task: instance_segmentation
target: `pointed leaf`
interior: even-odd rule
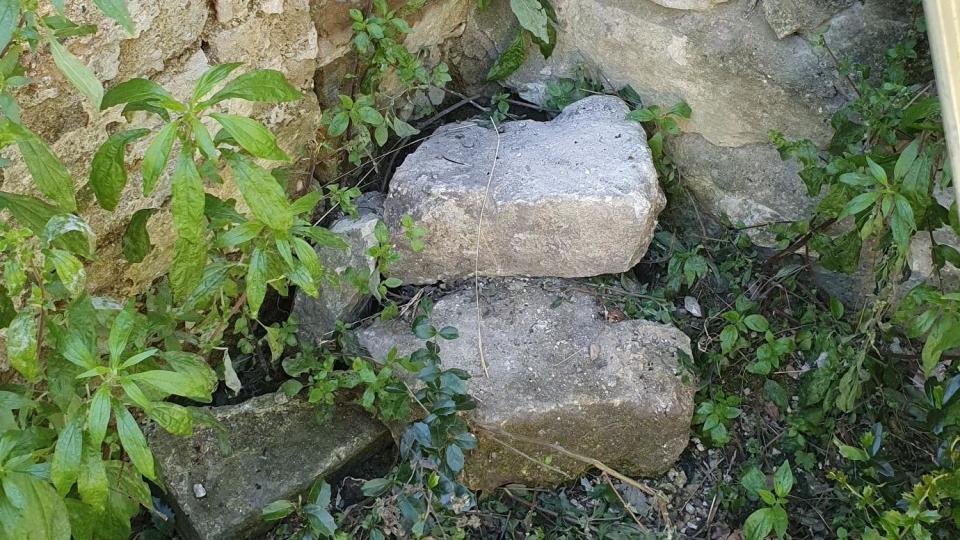
[[[149,196],[166,166],[176,134],[179,125],[179,121],[175,121],[164,126],[157,134],[146,150],[143,160],[142,165],[143,191],[145,196]]]
[[[134,263],[142,262],[148,253],[152,250],[153,246],[150,241],[149,233],[147,229],[147,224],[150,217],[157,212],[157,208],[149,208],[136,211],[131,218],[124,232],[121,243],[123,255],[127,262]]]
[[[79,474],[83,449],[83,438],[79,422],[75,419],[68,422],[60,432],[57,441],[51,463],[50,474],[51,480],[61,496],[65,495],[77,479]]]
[[[103,385],[98,388],[91,401],[88,413],[87,426],[86,430],[89,436],[89,444],[94,448],[99,449],[105,436],[109,422],[112,403],[109,386]]]
[[[90,175],[90,184],[101,207],[107,210],[114,210],[119,202],[121,193],[127,182],[125,155],[126,146],[133,141],[143,137],[150,132],[146,129],[136,129],[119,132],[113,135],[98,149],[93,158]]]
[[[225,156],[233,173],[233,178],[252,213],[261,221],[275,231],[288,231],[293,223],[293,215],[289,202],[283,189],[269,173],[244,156],[231,152]]]
[[[55,39],[49,39],[48,41],[53,59],[55,64],[73,86],[88,98],[95,108],[100,108],[104,95],[104,91],[101,83],[87,66]]]
[[[216,113],[209,115],[223,126],[224,130],[245,150],[255,157],[266,159],[282,161],[289,161],[289,157],[279,148],[273,135],[259,121],[241,116]]]
[[[117,22],[120,26],[126,30],[128,34],[134,34],[134,29],[133,22],[127,9],[126,0],[94,0],[96,4],[104,14]]]
[[[273,103],[295,101],[302,98],[302,94],[288,82],[282,73],[275,70],[264,69],[249,72],[241,75],[229,82],[209,99],[199,105],[204,108],[224,100],[234,98],[257,102],[264,102]]]
[[[124,450],[134,465],[141,474],[151,480],[155,480],[154,461],[143,434],[138,424],[126,407],[118,404],[113,407],[117,425],[117,432]]]

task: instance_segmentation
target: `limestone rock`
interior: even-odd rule
[[[328,339],[335,328],[335,321],[354,322],[369,299],[369,295],[366,290],[361,291],[342,278],[339,284],[324,283],[321,287],[319,296],[315,300],[298,289],[294,302],[293,313],[299,321],[298,333],[315,343]],[[382,197],[378,206],[359,206],[359,218],[344,217],[333,224],[329,229],[347,243],[347,249],[317,248],[317,254],[325,267],[341,276],[345,269],[368,270],[372,273],[377,272],[375,260],[366,253],[378,244],[374,232],[382,214]]]
[[[717,4],[725,3],[730,0],[650,0],[655,3],[669,8],[681,10],[705,10]]]
[[[150,433],[149,445],[163,472],[169,499],[177,515],[177,527],[185,537],[192,540],[232,540],[250,537],[264,524],[258,519],[262,508],[277,499],[293,498],[307,490],[316,478],[330,476],[390,443],[386,429],[362,410],[352,405],[336,405],[330,420],[316,421],[316,406],[297,400],[287,400],[279,394],[266,394],[237,405],[211,408],[210,412],[221,422],[229,439],[229,453],[225,452],[215,429],[195,427],[193,437],[176,437],[156,428]],[[202,498],[196,492],[206,492]]]
[[[591,276],[625,271],[635,265],[646,251],[665,200],[659,186],[641,125],[624,119],[626,104],[612,96],[593,96],[571,105],[551,122],[520,121],[504,123],[499,138],[494,130],[471,122],[442,126],[395,171],[385,205],[384,217],[402,259],[389,272],[406,283],[424,283],[465,277],[474,273],[478,223],[482,224],[478,274],[486,276]],[[410,250],[399,221],[407,214],[425,231],[425,249],[417,254]]]
[[[477,346],[477,311],[473,288],[453,293],[436,302],[431,321],[436,326],[455,325],[460,333],[459,339],[440,342],[442,366],[469,371],[468,390],[477,400],[478,408],[472,412],[469,421],[498,431],[475,430],[479,447],[468,456],[465,477],[472,489],[488,490],[513,481],[530,485],[550,485],[568,479],[556,471],[544,468],[497,442],[496,438],[540,461],[548,455],[553,455],[552,466],[575,478],[589,467],[543,447],[511,438],[502,432],[534,438],[598,460],[629,474],[653,475],[667,470],[687,444],[695,387],[680,357],[690,358],[689,339],[674,327],[643,321],[608,323],[600,317],[595,299],[578,289],[578,282],[559,280],[485,280],[481,293],[481,333],[489,376],[484,375]],[[382,358],[393,345],[404,355],[421,346],[403,320],[376,324],[358,333],[359,342],[376,358]]]
[[[697,200],[699,207],[712,216],[726,218],[731,224],[753,227],[747,231],[754,243],[767,247],[775,245],[774,234],[759,225],[807,218],[816,200],[807,195],[806,189],[798,175],[798,167],[795,161],[783,161],[774,147],[769,144],[754,144],[731,148],[723,148],[711,144],[697,134],[684,134],[668,142],[683,179],[683,184]]]
[[[763,0],[762,7],[767,21],[778,37],[782,38],[798,31],[809,31],[819,26],[837,13],[853,4],[856,0]]]

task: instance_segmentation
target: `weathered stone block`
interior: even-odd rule
[[[149,443],[157,462],[162,469],[169,499],[177,514],[177,527],[186,538],[204,540],[235,540],[249,537],[264,526],[259,518],[262,507],[278,499],[293,498],[307,490],[316,478],[329,476],[389,444],[389,434],[385,427],[359,408],[351,405],[337,405],[328,420],[317,421],[317,407],[298,400],[287,400],[279,394],[267,394],[237,405],[211,408],[210,412],[222,423],[229,441],[230,453],[224,453],[216,429],[195,427],[194,435],[188,438],[176,437],[158,429],[150,432]]]
[[[561,280],[484,280],[480,298],[482,343],[489,374],[484,374],[478,347],[477,305],[473,289],[458,291],[437,301],[431,318],[434,326],[455,325],[461,336],[453,341],[440,340],[442,366],[469,371],[468,390],[479,402],[469,419],[474,426],[486,426],[494,431],[477,430],[478,448],[469,454],[464,478],[472,488],[486,490],[511,482],[545,486],[578,477],[590,466],[565,457],[539,444],[512,439],[507,433],[533,438],[601,461],[629,474],[653,475],[667,470],[687,444],[695,387],[680,358],[690,356],[689,338],[674,327],[645,321],[606,322],[599,316],[596,302],[577,282]],[[375,358],[382,358],[393,345],[404,355],[421,346],[403,320],[376,324],[357,333],[360,341]],[[552,454],[551,470],[542,466],[542,459]]]
[[[502,124],[501,133],[472,122],[447,125],[437,130],[395,172],[385,204],[384,218],[402,257],[389,273],[407,283],[425,283],[471,276],[477,263],[479,276],[540,276],[579,277],[626,271],[641,260],[652,238],[657,216],[665,204],[641,125],[624,119],[628,106],[615,96],[594,96],[570,105],[551,122],[520,121]],[[425,249],[417,254],[409,249],[400,222],[405,213],[426,230]],[[478,262],[477,253],[478,223],[481,227]]]
[[[328,339],[335,328],[337,321],[354,322],[371,295],[365,290],[361,291],[343,278],[345,269],[369,270],[372,275],[377,272],[375,260],[367,254],[368,250],[376,245],[375,228],[382,215],[383,198],[378,192],[377,202],[371,207],[359,207],[360,214],[357,219],[344,217],[333,224],[329,229],[347,243],[346,249],[336,249],[319,247],[315,250],[324,266],[342,278],[336,286],[325,282],[321,287],[319,297],[315,299],[298,290],[295,297],[293,312],[299,322],[298,333],[315,343]]]

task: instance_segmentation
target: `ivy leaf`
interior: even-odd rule
[[[147,229],[147,224],[150,217],[157,212],[157,208],[138,209],[132,216],[124,232],[121,243],[122,247],[122,252],[126,261],[130,263],[137,263],[142,262],[147,254],[152,250],[153,246],[150,241],[149,233]]]
[[[82,458],[83,437],[79,422],[75,419],[67,422],[63,429],[59,433],[50,467],[50,478],[61,497],[67,493],[78,477]]]
[[[90,100],[94,107],[99,108],[104,97],[104,92],[102,84],[94,75],[89,68],[55,39],[50,38],[48,41],[54,62],[57,67],[74,87]]]
[[[225,157],[233,174],[233,178],[252,213],[261,221],[275,231],[288,231],[293,223],[293,214],[289,202],[283,189],[269,173],[242,155],[232,152],[225,152]]]
[[[196,102],[201,99],[213,89],[216,85],[227,77],[236,69],[242,65],[242,63],[227,63],[211,67],[201,77],[196,84],[192,93],[191,102]]]
[[[550,42],[550,37],[548,31],[549,19],[544,9],[539,0],[510,0],[511,8],[521,26],[542,42]]]
[[[104,14],[114,20],[131,35],[135,33],[133,23],[126,5],[126,0],[94,0],[96,4]]]
[[[155,82],[142,78],[134,78],[121,83],[107,91],[99,105],[100,109],[104,110],[122,103],[146,104],[178,112],[186,112],[185,107],[170,93]]]
[[[40,374],[37,352],[37,326],[33,311],[25,309],[18,313],[6,330],[6,353],[11,366],[29,381],[35,380]]]
[[[274,103],[296,101],[302,98],[301,92],[291,85],[280,71],[263,69],[249,72],[239,76],[229,82],[209,99],[199,104],[200,108],[205,108],[225,100],[233,98],[257,102]]]
[[[9,43],[17,27],[19,18],[19,0],[0,0],[0,49],[4,49]]]
[[[217,113],[209,115],[223,126],[224,130],[245,150],[255,157],[280,161],[289,161],[289,157],[277,146],[276,140],[271,132],[259,122],[253,119],[240,116]]]
[[[179,124],[179,120],[164,126],[157,134],[146,150],[142,164],[142,170],[143,192],[145,196],[149,196],[167,163]]]
[[[125,406],[115,403],[114,410],[118,433],[122,447],[136,468],[142,475],[151,480],[156,480],[153,457],[147,445],[145,438],[137,422]]]
[[[505,79],[515,72],[524,62],[526,58],[526,41],[524,37],[525,32],[521,30],[510,44],[500,55],[491,67],[486,76],[487,81],[501,81]]]
[[[113,135],[99,147],[93,158],[90,175],[90,184],[101,207],[107,210],[114,210],[119,202],[120,195],[127,182],[127,175],[125,163],[125,154],[126,146],[131,142],[146,136],[149,132],[148,128],[122,131]]]

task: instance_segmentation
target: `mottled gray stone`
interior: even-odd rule
[[[366,252],[377,244],[374,232],[382,214],[382,197],[367,197],[358,202],[359,218],[342,217],[329,228],[347,243],[347,249],[317,247],[316,251],[324,267],[342,277],[337,284],[323,283],[317,298],[312,298],[298,289],[294,302],[293,313],[298,321],[298,333],[317,344],[330,337],[338,321],[353,322],[361,315],[370,297],[367,290],[360,291],[342,275],[347,268],[376,272],[376,262]]]
[[[696,199],[700,207],[710,215],[724,218],[732,224],[752,227],[746,232],[756,244],[768,247],[775,245],[775,238],[769,229],[760,225],[807,218],[816,200],[808,196],[806,189],[798,175],[798,167],[795,161],[783,161],[774,147],[769,144],[754,144],[731,148],[717,147],[696,134],[685,134],[668,141],[684,185]]]
[[[857,0],[762,0],[764,16],[779,38],[801,31],[808,31],[814,29],[822,24],[834,15],[853,4]]]
[[[653,475],[667,470],[687,445],[695,384],[682,366],[681,356],[690,357],[689,338],[674,327],[645,321],[606,322],[600,315],[596,299],[583,291],[579,282],[563,280],[483,280],[480,302],[484,353],[489,375],[484,375],[477,343],[477,309],[473,288],[453,293],[436,302],[431,321],[435,326],[456,325],[461,337],[451,341],[439,340],[443,367],[464,369],[473,375],[466,385],[479,404],[469,418],[472,424],[537,439],[597,459],[628,474]],[[589,467],[546,448],[480,429],[476,431],[479,446],[466,459],[465,480],[475,489],[488,490],[510,482],[548,486],[569,478],[541,466],[500,444],[496,438],[539,461],[552,454],[552,465],[575,478]],[[393,345],[406,355],[422,344],[411,335],[408,322],[377,323],[357,333],[360,342],[376,358],[382,358]]]
[[[618,97],[593,96],[568,106],[557,118],[548,122],[524,121],[504,123],[499,138],[493,129],[471,122],[446,125],[434,132],[395,172],[385,204],[384,217],[402,259],[390,268],[390,275],[409,283],[426,283],[465,277],[474,274],[479,219],[483,205],[482,233],[479,254],[479,274],[485,276],[542,276],[579,277],[626,271],[640,260],[651,241],[657,216],[665,204],[641,125],[623,118],[629,109]],[[425,249],[418,253],[410,251],[399,221],[408,213],[425,232]]]
[[[703,10],[708,9],[718,4],[724,3],[730,0],[650,0],[653,2],[668,8],[683,10]]]
[[[177,528],[188,539],[211,540],[235,540],[250,537],[263,528],[259,515],[263,507],[276,499],[293,498],[307,490],[316,478],[331,476],[389,443],[389,434],[385,427],[359,408],[351,405],[337,405],[327,421],[317,422],[317,407],[298,400],[288,400],[278,393],[257,397],[238,405],[210,408],[210,412],[223,426],[229,439],[230,453],[224,453],[215,429],[196,427],[192,438],[176,437],[156,428],[149,434],[149,445],[162,471],[169,500],[177,514]],[[196,497],[196,492],[206,492],[202,498]]]

